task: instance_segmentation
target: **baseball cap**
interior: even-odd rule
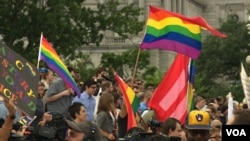
[[[190,111],[187,118],[186,123],[186,128],[189,129],[211,129],[210,122],[210,117],[208,113],[208,112],[203,111],[199,110],[192,110],[194,111]]]
[[[89,121],[85,121],[81,123],[76,123],[73,121],[72,121],[65,119],[66,124],[68,127],[69,128],[73,130],[87,134],[89,134],[89,132],[93,132],[91,130],[97,129],[96,125],[95,125]]]

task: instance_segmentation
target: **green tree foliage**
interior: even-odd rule
[[[159,84],[162,80],[164,76],[163,72],[162,72],[156,67],[151,67],[147,69],[142,75],[143,80],[147,83],[145,84],[146,86],[149,85],[158,86]]]
[[[0,6],[1,11],[0,14],[0,35],[2,36],[2,40],[10,47],[20,54],[34,63],[36,63],[37,59],[41,33],[52,43],[58,54],[66,56],[70,55],[70,59],[74,58],[74,51],[83,46],[84,45],[89,45],[98,46],[103,38],[104,31],[109,30],[113,31],[124,37],[136,34],[142,30],[144,22],[139,22],[138,17],[141,13],[141,9],[135,7],[133,4],[124,6],[120,6],[117,0],[110,0],[103,4],[98,4],[97,9],[95,10],[85,7],[84,6],[84,0],[73,0],[75,1],[63,0],[58,1],[52,0],[2,0]]]
[[[200,57],[197,59],[195,83],[195,87],[196,93],[200,93],[206,95],[209,97],[213,97],[219,95],[225,95],[231,92],[236,99],[241,100],[244,96],[242,89],[240,78],[240,74],[241,68],[240,66],[241,62],[245,63],[246,56],[250,54],[250,48],[248,44],[250,43],[250,37],[247,33],[246,24],[247,23],[239,21],[234,15],[229,15],[226,21],[223,21],[221,26],[220,31],[226,34],[227,38],[223,39],[210,35],[204,40],[202,49]]]
[[[127,50],[127,51],[120,54],[110,53],[104,53],[101,58],[101,66],[106,67],[110,67],[111,65],[113,69],[121,76],[125,78],[127,77],[131,77],[133,75],[135,64],[137,60],[138,52],[138,48],[133,49]],[[138,63],[137,61],[136,76],[134,77],[137,77],[141,76],[140,73],[142,71],[147,68],[147,67],[149,64],[149,52],[141,50],[139,56]]]
[[[106,68],[112,66],[112,67],[119,75],[125,79],[132,76],[135,70],[134,69],[135,67],[138,54],[139,53],[139,59],[138,59],[136,71],[135,78],[140,78],[145,81],[146,86],[147,85],[152,85],[157,86],[161,80],[163,76],[163,74],[159,69],[154,66],[150,67],[149,64],[149,52],[147,51],[142,51],[138,52],[138,48],[134,48],[136,49],[131,49],[127,51],[120,54],[110,53],[104,53],[101,58],[101,66],[106,67]]]
[[[81,80],[84,81],[89,78],[95,75],[95,71],[96,67],[95,69],[93,62],[92,64],[92,60],[89,54],[85,54],[81,52],[78,52],[77,57],[78,58],[75,58],[73,62],[67,61],[66,64],[68,64],[73,67],[79,72],[81,76]]]

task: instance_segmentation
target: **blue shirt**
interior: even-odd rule
[[[80,95],[80,98],[77,97],[79,96],[75,96],[72,102],[72,103],[76,102],[80,102],[85,106],[87,115],[86,118],[86,120],[90,121],[94,121],[94,114],[96,103],[95,98],[93,96],[89,96],[85,91]]]
[[[140,106],[139,109],[141,110],[141,114],[146,110],[148,109],[147,103],[146,105],[144,102],[140,102]]]
[[[4,119],[5,120],[8,113],[8,109],[5,107],[4,102],[5,101],[0,101],[0,118]],[[15,119],[15,123],[19,122],[21,113],[20,112],[16,110],[16,115],[15,113],[16,118]]]

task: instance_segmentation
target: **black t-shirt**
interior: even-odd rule
[[[121,115],[118,115],[117,123],[118,125],[118,138],[122,138],[126,135],[127,131],[127,127],[128,117],[127,115],[123,118],[119,116]]]

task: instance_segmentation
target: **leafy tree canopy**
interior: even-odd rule
[[[135,70],[135,77],[134,75],[135,78],[139,78],[143,80],[144,80],[146,85],[150,85],[157,86],[160,82],[163,76],[163,74],[159,69],[154,66],[150,67],[149,64],[149,57],[150,55],[148,51],[138,50],[138,48],[134,48],[136,49],[131,49],[127,51],[120,54],[108,53],[104,53],[101,58],[101,66],[105,67],[109,67],[112,66],[112,67],[119,75],[125,79],[129,77],[133,77],[133,74]],[[137,65],[136,66],[136,61],[137,61]],[[134,68],[136,67],[136,70]],[[137,59],[138,56],[138,61]]]
[[[223,39],[213,36],[209,36],[204,40],[202,49],[200,57],[197,59],[195,84],[195,88],[196,92],[212,97],[220,95],[225,95],[231,92],[233,96],[240,100],[244,97],[241,84],[240,78],[240,74],[241,68],[240,66],[241,62],[245,63],[245,59],[250,53],[250,48],[248,44],[250,43],[250,37],[247,33],[246,24],[247,23],[236,20],[233,15],[229,15],[226,21],[222,21],[222,24],[219,30],[227,35],[227,38]]]
[[[22,55],[34,63],[37,62],[38,51],[41,32],[52,43],[58,54],[66,56],[70,54],[73,59],[74,57],[74,51],[84,45],[96,45],[98,46],[103,38],[104,31],[109,30],[117,33],[124,38],[136,34],[142,30],[143,24],[145,22],[139,22],[137,17],[141,14],[142,10],[136,7],[132,4],[121,7],[117,0],[110,0],[103,4],[98,4],[96,10],[84,7],[84,0],[73,0],[75,1],[63,0],[58,1],[50,0],[2,0],[0,7],[1,10],[0,15],[0,34],[4,42],[18,53]]]
[[[131,49],[127,51],[120,54],[110,53],[104,53],[101,58],[101,66],[105,67],[109,67],[112,66],[112,68],[122,76],[126,78],[129,77],[131,77],[133,75],[134,69],[136,62],[137,61],[136,73],[136,77],[137,77],[141,76],[140,72],[145,69],[146,69],[149,64],[149,52],[145,51],[142,51],[138,52],[138,49],[139,48],[134,48],[136,49]],[[137,60],[137,59],[138,53],[139,53],[139,59]]]

